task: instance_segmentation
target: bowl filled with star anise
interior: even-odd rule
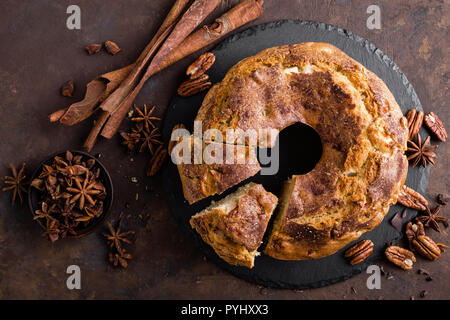
[[[65,151],[53,155],[43,162],[32,175],[28,193],[28,204],[34,220],[39,224],[44,231],[43,235],[49,238],[53,242],[59,239],[70,238],[79,238],[89,234],[102,225],[110,211],[113,198],[113,187],[109,173],[101,162],[90,154],[79,151]]]

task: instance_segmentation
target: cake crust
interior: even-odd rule
[[[201,163],[195,163],[194,152],[191,153],[191,158],[190,163],[181,163],[177,165],[182,185],[184,197],[191,204],[210,196],[221,193],[242,181],[258,173],[261,169],[254,148],[247,146],[242,146],[233,149],[233,163],[229,164],[225,163],[208,163],[202,159]],[[192,145],[191,150],[193,150],[194,143],[198,143],[201,147],[202,152],[209,146],[214,144],[218,145],[223,153],[221,158],[226,159],[227,149],[221,144],[211,141],[202,141],[192,136],[180,142],[186,141]]]

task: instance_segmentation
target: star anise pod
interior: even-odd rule
[[[148,111],[147,106],[145,103],[142,110],[138,108],[134,104],[134,108],[139,116],[131,118],[132,121],[137,122],[142,122],[146,131],[150,133],[150,127],[152,128],[156,128],[156,127],[153,123],[153,121],[160,121],[161,119],[152,115],[156,107],[154,106],[149,110]]]
[[[439,232],[440,232],[440,230],[439,223],[443,223],[443,224],[447,229],[448,225],[448,218],[440,216],[439,215],[442,206],[438,205],[432,210],[430,210],[427,206],[425,213],[425,215],[421,215],[415,218],[419,221],[423,223],[425,227],[431,227],[435,230]]]
[[[23,194],[28,192],[25,188],[25,183],[24,179],[26,178],[25,171],[26,164],[24,162],[18,172],[17,169],[13,164],[9,164],[12,174],[12,176],[5,176],[3,180],[6,186],[2,188],[3,192],[12,190],[12,203],[14,206],[17,196],[18,196],[22,205],[23,201]]]
[[[43,165],[43,169],[42,171],[38,177],[38,178],[42,179],[47,177],[56,173],[56,171],[52,166],[45,164]]]
[[[67,234],[73,235],[77,235],[76,228],[78,226],[78,222],[73,223],[69,222],[69,220],[70,219],[66,218],[64,223],[60,225],[60,237],[63,239],[67,237]]]
[[[152,154],[153,154],[155,150],[154,145],[162,145],[163,143],[159,139],[160,135],[158,130],[159,129],[155,128],[150,132],[143,131],[143,133],[144,137],[142,139],[143,141],[139,151],[141,152],[147,148],[149,149]]]
[[[133,230],[124,232],[121,231],[123,219],[121,218],[118,225],[117,229],[114,229],[110,222],[106,222],[109,230],[109,234],[107,233],[103,233],[103,234],[106,238],[108,241],[108,243],[111,248],[115,248],[119,254],[123,253],[124,251],[122,247],[122,243],[131,243],[131,242],[127,237],[128,235],[136,233]]]
[[[421,137],[419,133],[417,136],[417,144],[411,140],[408,140],[408,144],[411,146],[406,149],[410,154],[407,159],[413,161],[412,167],[414,167],[420,163],[425,167],[429,163],[433,165],[436,154],[432,151],[437,148],[437,145],[433,145],[427,146],[430,140],[430,136],[429,135],[422,145]]]
[[[71,216],[74,210],[74,208],[76,204],[74,203],[70,203],[70,201],[68,198],[67,200],[63,205],[59,205],[59,214],[63,217],[67,217]]]
[[[122,143],[124,145],[130,150],[134,150],[135,147],[137,143],[141,140],[141,136],[139,133],[135,132],[127,133],[129,132],[121,132],[120,134],[124,140]]]
[[[99,190],[99,186],[96,181],[93,181],[90,177],[88,172],[87,172],[84,180],[81,182],[79,177],[74,179],[76,187],[70,187],[66,188],[67,191],[74,194],[69,203],[79,202],[78,206],[80,210],[83,210],[86,201],[92,205],[94,205],[95,201],[92,197],[92,195],[96,195],[100,194],[103,190]]]
[[[58,170],[58,172],[62,174],[68,186],[72,186],[74,178],[81,175],[86,173],[87,172],[87,168],[81,165],[69,165],[65,167]]]
[[[45,227],[45,232],[44,230],[43,236],[48,236],[51,241],[54,242],[58,240],[59,238],[60,229],[59,228],[59,223],[57,220],[53,219],[47,219]]]
[[[122,268],[127,268],[128,264],[127,260],[128,260],[132,259],[132,255],[124,250],[120,253],[109,252],[109,262],[114,265],[113,266],[117,267],[120,263],[120,265]]]
[[[49,207],[49,206],[46,202],[42,202],[41,207],[41,209],[35,211],[35,215],[33,219],[35,220],[40,219],[47,219],[52,220],[54,219],[51,215],[55,210],[56,205],[54,203],[53,205]]]

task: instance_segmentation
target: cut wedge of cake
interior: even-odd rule
[[[261,184],[249,183],[223,199],[217,202],[213,202],[210,206],[192,217],[190,220],[191,227],[197,231],[205,242],[213,248],[220,258],[233,265],[245,266],[251,269],[254,265],[254,258],[260,254],[257,250],[261,243],[269,221],[272,214],[278,202],[278,198],[270,192],[266,191]]]
[[[184,197],[191,204],[210,196],[223,193],[226,190],[259,172],[261,168],[257,158],[255,149],[248,146],[226,144],[204,141],[191,136],[182,140],[176,147],[182,148],[184,144],[190,144],[190,148],[185,147],[183,150],[189,150],[190,156],[181,163],[177,165],[182,185]],[[212,154],[217,159],[213,159],[207,156]],[[196,154],[199,159],[195,160]]]

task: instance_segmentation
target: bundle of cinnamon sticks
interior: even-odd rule
[[[202,22],[217,6],[222,0],[176,0],[171,10],[152,39],[135,62],[129,66],[100,75],[87,84],[87,89],[84,99],[71,105],[67,108],[59,110],[51,114],[49,118],[51,122],[57,122],[70,126],[78,123],[88,118],[98,111],[99,114],[90,133],[83,146],[89,151],[93,148],[99,135],[108,139],[114,136],[132,104],[145,83],[150,77],[181,59],[199,50],[216,41],[235,29],[262,16],[262,10],[263,0],[244,0],[217,19],[210,25],[206,25],[193,32]]]

